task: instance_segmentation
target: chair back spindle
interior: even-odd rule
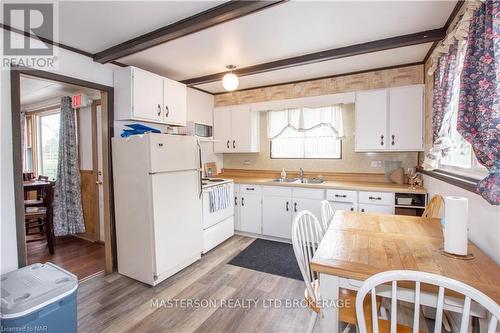
[[[323,231],[323,233],[326,233],[326,231],[333,218],[334,214],[334,211],[329,201],[325,200],[324,199],[321,203],[321,219]]]
[[[463,308],[460,326],[460,332],[467,332],[469,323],[471,308],[471,302],[473,301],[489,312],[487,332],[496,332],[496,328],[500,317],[500,307],[497,303],[480,291],[464,283],[439,275],[419,271],[397,270],[376,274],[367,279],[362,285],[357,294],[356,301],[356,311],[360,333],[368,331],[363,309],[363,302],[369,292],[371,295],[372,309],[376,307],[376,288],[386,284],[391,284],[391,315],[390,332],[395,333],[397,330],[397,298],[398,288],[397,286],[399,281],[415,282],[414,304],[413,333],[419,332],[420,321],[419,323],[420,310],[421,284],[433,286],[438,288],[436,307],[434,333],[440,333],[442,330],[443,315],[445,299],[445,291],[449,290],[464,296]],[[378,317],[376,311],[373,311],[371,321],[373,332],[378,332]]]
[[[313,287],[313,283],[317,278],[316,273],[311,270],[310,264],[322,238],[323,234],[322,228],[317,218],[310,211],[301,211],[296,217],[292,226],[292,242],[295,255],[309,295],[313,298],[313,301],[317,301],[317,294],[315,288]]]

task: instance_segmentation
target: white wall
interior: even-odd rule
[[[428,190],[430,197],[436,194],[443,196],[460,196],[468,198],[469,202],[469,238],[472,242],[493,259],[496,263],[500,264],[500,206],[494,206],[485,201],[480,195],[473,193],[429,176],[423,175],[424,185]]]
[[[11,106],[10,71],[1,69],[1,82],[0,87],[1,91],[0,130],[1,146],[0,155],[0,171],[1,175],[0,180],[0,216],[1,264],[0,271],[2,274],[17,268],[18,267],[15,212],[14,194],[12,146]],[[113,76],[112,72],[115,66],[95,63],[92,59],[63,49],[59,49],[59,69],[53,72],[63,75],[109,86],[113,86]],[[3,28],[0,34],[3,37]]]

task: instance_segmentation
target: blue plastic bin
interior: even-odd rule
[[[77,332],[77,306],[76,301],[78,281],[76,276],[53,264],[47,263],[45,264],[33,264],[1,276],[1,326],[2,332],[33,332],[66,333]]]

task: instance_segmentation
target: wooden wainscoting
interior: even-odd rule
[[[77,235],[80,237],[92,241],[98,240],[98,234],[99,230],[98,221],[96,217],[97,215],[95,203],[95,198],[98,194],[96,192],[96,188],[94,172],[91,170],[80,170],[81,180],[81,190],[82,204],[85,227],[86,230],[85,233]]]

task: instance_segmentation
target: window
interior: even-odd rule
[[[314,159],[336,159],[341,158],[341,138],[343,134],[342,118],[340,105],[335,105],[326,107],[294,109],[268,112],[268,136],[270,140],[270,144],[271,158],[291,158]]]
[[[481,178],[487,175],[487,169],[478,162],[474,154],[471,146],[460,134],[457,130],[457,119],[460,85],[460,74],[462,70],[464,57],[466,49],[466,40],[460,42],[458,53],[458,64],[456,68],[457,73],[455,76],[453,84],[453,93],[451,97],[450,106],[451,111],[450,118],[450,138],[453,143],[453,146],[446,156],[440,159],[440,163],[439,168],[443,170],[474,177]]]
[[[38,171],[39,175],[43,175],[53,179],[57,177],[58,152],[59,144],[59,135],[60,115],[59,111],[54,113],[39,115],[38,128],[38,140],[39,144],[38,163],[39,169]]]

